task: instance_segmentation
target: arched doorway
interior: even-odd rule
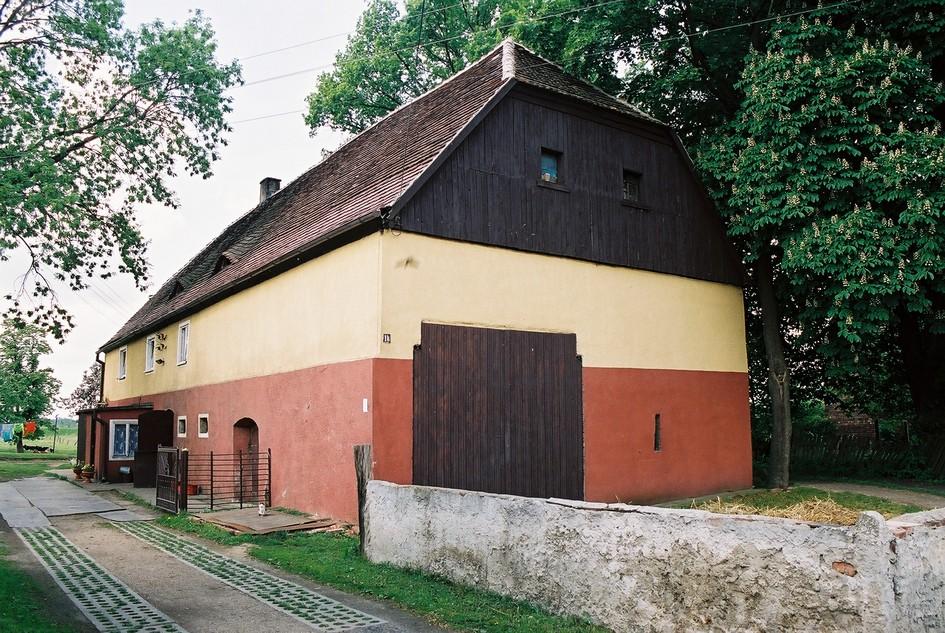
[[[258,429],[256,422],[250,418],[242,418],[233,425],[233,452],[238,461],[239,469],[237,476],[238,491],[241,501],[259,502],[260,493],[260,455]]]
[[[259,450],[258,427],[254,420],[250,418],[242,418],[234,424],[233,433],[233,452],[245,454],[257,454]]]

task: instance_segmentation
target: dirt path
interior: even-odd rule
[[[932,509],[945,507],[945,497],[925,492],[886,487],[877,485],[849,483],[845,482],[822,482],[821,481],[797,484],[813,487],[831,492],[850,492],[882,498],[893,502],[914,505],[924,509]]]

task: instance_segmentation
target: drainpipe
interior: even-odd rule
[[[96,352],[95,358],[95,362],[100,365],[100,382],[99,397],[98,402],[100,403],[104,402],[104,377],[105,363],[104,358],[99,358],[102,352],[98,351],[100,352]]]

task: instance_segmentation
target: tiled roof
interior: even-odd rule
[[[549,90],[639,118],[654,121],[634,107],[566,74],[561,68],[508,39],[478,61],[434,89],[389,114],[230,225],[154,294],[101,349],[108,350],[183,316],[270,268],[312,248],[323,240],[358,223],[378,218],[382,210],[395,204],[413,183],[509,82],[514,81]]]

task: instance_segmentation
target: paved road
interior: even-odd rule
[[[47,478],[33,478],[0,484],[0,514],[56,582],[61,590],[99,631],[187,631],[191,633],[280,631],[293,632],[428,632],[443,631],[392,607],[316,585],[248,559],[242,549],[208,545],[166,530],[147,521],[154,515],[114,497],[92,494],[70,483]]]

